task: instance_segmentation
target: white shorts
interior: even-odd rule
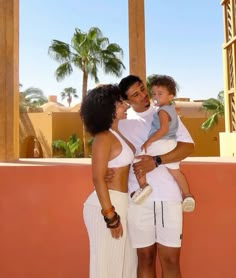
[[[140,205],[133,204],[132,201],[129,203],[128,214],[128,231],[130,235],[131,244],[133,248],[142,248],[153,245],[155,243],[159,243],[165,246],[170,247],[181,247],[182,231],[182,205],[180,201],[170,201],[172,202],[163,201],[147,202],[147,201]]]

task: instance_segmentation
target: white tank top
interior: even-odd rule
[[[114,135],[115,135],[117,139],[118,139],[122,146],[122,149],[119,155],[112,159],[113,160],[108,161],[108,168],[113,168],[122,167],[131,164],[134,158],[134,154],[132,150],[129,146],[124,140],[118,133],[111,129],[109,129],[110,132]]]

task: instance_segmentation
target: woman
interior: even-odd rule
[[[84,220],[88,233],[90,244],[90,278],[127,278],[136,277],[135,269],[136,270],[134,254],[129,246],[126,224],[126,218],[128,203],[128,176],[130,164],[134,157],[134,147],[118,131],[118,121],[126,118],[127,104],[122,100],[120,91],[117,85],[104,85],[91,90],[84,99],[81,108],[80,114],[87,130],[94,138],[92,149],[92,174],[95,191],[89,196],[84,205]],[[115,175],[111,182],[105,182],[105,175],[108,168],[116,168]]]

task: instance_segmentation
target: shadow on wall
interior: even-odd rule
[[[28,151],[30,154],[30,145],[34,144],[33,143],[33,141],[36,136],[36,134],[33,126],[29,118],[28,113],[20,113],[20,117],[19,128],[20,136],[19,140],[20,148],[20,157],[25,158],[29,157],[27,155]],[[33,147],[31,147],[32,149],[32,154],[33,152]],[[29,156],[32,157],[34,156]]]
[[[41,144],[40,144],[42,148],[42,157],[52,157],[52,149],[48,142],[47,138],[46,138],[41,130],[39,130],[38,133],[38,139]]]
[[[47,121],[42,122],[42,124],[38,123],[40,122],[32,123],[32,119],[29,117],[30,113],[21,113],[20,116],[20,120],[19,124],[20,128],[20,138],[19,142],[20,148],[20,157],[23,158],[36,158],[51,157],[52,152],[47,139],[41,130],[41,125],[43,129],[43,127],[47,126]],[[38,115],[36,114],[41,115],[45,117],[46,116],[41,113],[32,113],[33,116]]]

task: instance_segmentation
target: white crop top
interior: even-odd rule
[[[109,129],[110,132],[114,135],[115,135],[117,139],[118,139],[122,146],[122,149],[120,154],[108,162],[108,168],[122,167],[127,165],[131,164],[134,158],[134,154],[132,150],[129,146],[124,140],[118,133],[111,129]]]

